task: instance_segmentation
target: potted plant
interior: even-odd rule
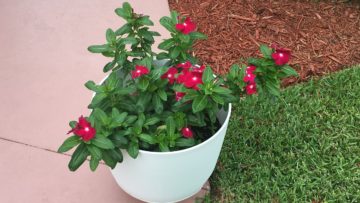
[[[71,171],[76,171],[89,156],[90,169],[95,171],[101,161],[110,167],[113,175],[119,185],[132,196],[147,202],[173,202],[183,200],[198,192],[214,170],[226,132],[231,112],[231,103],[240,103],[248,95],[257,94],[275,98],[280,95],[280,79],[298,74],[287,63],[290,57],[290,51],[276,47],[270,48],[264,45],[260,46],[262,58],[250,58],[247,65],[233,65],[227,75],[215,75],[209,66],[201,65],[191,53],[193,43],[197,40],[207,38],[204,34],[197,32],[195,23],[188,17],[181,17],[175,12],[171,12],[171,17],[164,17],[159,21],[171,34],[171,38],[163,41],[158,46],[163,52],[155,54],[152,50],[154,39],[159,33],[149,30],[153,23],[148,16],[136,14],[128,3],[124,3],[122,7],[115,10],[116,14],[126,20],[125,24],[115,31],[109,28],[106,32],[106,44],[89,46],[88,50],[93,53],[99,53],[111,59],[103,68],[103,72],[110,72],[100,85],[90,80],[84,86],[95,92],[89,107],[91,114],[87,117],[82,116],[76,121],[71,121],[69,134],[74,134],[65,140],[58,151],[62,153],[76,147],[68,166]]]

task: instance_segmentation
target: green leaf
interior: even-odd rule
[[[195,145],[196,144],[194,139],[192,138],[180,138],[176,140],[176,146],[179,147],[191,147]]]
[[[101,121],[101,123],[105,125],[108,124],[108,118],[105,112],[102,110],[98,108],[97,107],[94,111],[94,115],[97,119],[97,120]]]
[[[122,162],[123,161],[123,157],[122,152],[118,149],[111,149],[113,150],[109,150],[109,153],[113,158],[115,160],[118,162]]]
[[[96,136],[92,141],[91,139],[91,143],[98,147],[102,149],[113,149],[114,147],[114,146],[110,139],[107,138],[102,136]]]
[[[105,44],[101,45],[93,45],[88,47],[88,51],[92,52],[93,53],[98,53],[111,52],[113,51],[112,48],[109,47],[109,45]]]
[[[96,93],[92,100],[91,104],[92,106],[96,106],[98,104],[106,98],[107,98],[107,94],[105,93],[99,92],[101,93]]]
[[[124,123],[129,125],[132,124],[136,119],[137,121],[137,116],[133,115],[130,115],[129,117],[128,115]]]
[[[175,48],[171,50],[169,55],[171,59],[175,59],[179,56],[180,52],[180,47],[175,47]]]
[[[193,113],[196,113],[201,111],[206,108],[207,102],[208,104],[208,99],[207,95],[200,95],[198,96],[197,96],[194,100],[192,104],[192,109]]]
[[[91,157],[90,162],[89,161],[91,171],[95,171],[97,168],[99,164],[100,160],[94,157]]]
[[[154,138],[155,137],[147,134],[140,134],[139,137],[140,140],[149,144],[154,144],[156,143],[156,139]]]
[[[91,155],[93,157],[97,159],[101,160],[102,156],[102,154],[101,150],[97,147],[93,145],[87,145],[87,148]]]
[[[84,163],[86,159],[89,154],[89,153],[84,143],[81,143],[77,148],[72,155],[71,159],[68,165],[70,171],[75,171]]]
[[[138,82],[138,87],[141,91],[145,91],[149,85],[149,80],[145,77],[141,77]]]
[[[124,2],[122,6],[124,10],[125,13],[129,16],[131,16],[133,11],[132,7],[131,6],[128,2]]]
[[[223,98],[223,97],[218,94],[212,94],[210,95],[213,100],[214,101],[219,104],[224,105],[224,101],[225,102]]]
[[[71,121],[70,120],[69,125],[71,128],[75,128],[77,124],[77,121]]]
[[[172,21],[170,17],[164,16],[166,17],[162,17],[160,20],[160,24],[163,26],[169,31],[173,33],[177,32],[176,31],[174,22],[173,24]]]
[[[89,89],[90,90],[94,91],[95,92],[102,92],[100,88],[98,87],[94,81],[88,81],[85,83],[85,87]]]
[[[139,153],[139,147],[138,143],[134,142],[131,142],[128,147],[127,150],[128,154],[133,158],[136,159]]]
[[[155,111],[155,112],[159,114],[163,112],[163,105],[159,96],[158,95],[154,95],[152,99],[152,103],[154,107]]]
[[[122,44],[132,44],[130,45],[137,44],[138,43],[137,39],[134,37],[129,37],[121,39]]]
[[[121,125],[125,120],[126,116],[127,118],[128,113],[126,112],[119,113],[116,108],[113,108],[112,116],[112,120],[111,127],[116,127],[121,126]]]
[[[189,32],[189,36],[192,38],[190,39],[207,39],[207,36],[202,33],[198,32],[192,32],[190,34]]]
[[[203,73],[202,77],[202,81],[206,84],[207,84],[213,81],[214,77],[214,75],[212,69],[210,67],[206,67]]]
[[[182,43],[188,43],[190,40],[190,36],[189,35],[181,34],[180,36],[179,34],[179,39],[180,39]]]
[[[151,117],[147,119],[146,120],[145,122],[144,125],[145,126],[153,125],[159,122],[161,120],[157,117]]]
[[[139,18],[138,17],[137,22],[141,25],[153,26],[154,24],[149,18],[149,16],[143,16]]]
[[[115,144],[116,147],[122,147],[127,146],[128,142],[127,138],[125,138],[125,135],[127,131],[119,131],[117,132],[111,136],[110,137],[111,141]]]
[[[166,121],[166,126],[167,132],[169,136],[173,136],[175,133],[176,124],[173,117],[171,116],[167,118]]]
[[[115,13],[119,16],[126,20],[131,17],[132,16],[130,16],[125,12],[123,8],[117,8],[116,10],[115,8]]]
[[[81,143],[81,140],[79,136],[73,135],[75,136],[72,136],[66,139],[63,143],[59,148],[58,151],[59,153],[63,153],[70,150],[71,149],[80,143]]]
[[[161,152],[169,152],[170,151],[169,147],[165,144],[164,143],[160,143],[159,146]]]
[[[164,101],[167,101],[167,95],[164,89],[159,89],[157,92],[158,96]]]
[[[178,13],[175,11],[171,11],[171,20],[173,24],[177,24],[178,22]]]
[[[293,76],[298,77],[298,73],[292,68],[288,65],[286,65],[282,67],[281,70],[281,71],[283,74],[282,76],[283,78]]]
[[[175,45],[175,41],[171,38],[169,39],[167,39],[162,42],[158,45],[158,48],[164,50],[168,50]]]
[[[128,86],[130,87],[121,87],[116,89],[115,93],[121,95],[128,95],[135,92],[136,90],[137,89],[133,86]]]
[[[109,71],[114,68],[114,67],[116,63],[117,62],[113,61],[108,63],[104,66],[103,71],[105,73]]]
[[[129,33],[133,30],[132,29],[131,25],[127,23],[127,24],[124,25],[115,31],[115,33],[117,36],[127,34],[125,33]]]
[[[264,57],[265,58],[271,59],[272,58],[271,55],[273,52],[274,51],[267,46],[263,44],[260,45],[260,50]]]
[[[110,168],[114,169],[117,163],[116,159],[115,161],[112,155],[111,154],[110,150],[104,150],[102,156],[103,154],[102,159],[104,160],[105,164],[109,166]]]
[[[115,33],[112,29],[108,28],[106,32],[106,39],[108,43],[113,44],[116,42],[116,37]]]
[[[261,66],[261,59],[253,58],[248,58],[248,64],[249,64],[257,66]]]
[[[230,89],[218,86],[217,86],[213,88],[212,91],[217,93],[219,94],[228,95],[226,94],[231,94],[232,92]]]
[[[160,53],[156,55],[156,59],[159,60],[168,59],[169,57],[167,53],[163,52],[161,53]]]
[[[116,61],[119,66],[120,66],[121,68],[127,59],[127,54],[126,53],[122,53],[118,55],[117,61]]]

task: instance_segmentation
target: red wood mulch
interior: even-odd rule
[[[176,10],[185,16],[190,16],[198,24],[198,30],[208,35],[208,39],[197,43],[194,49],[194,54],[204,63],[208,63],[218,74],[227,71],[231,64],[236,63],[242,58],[259,55],[258,46],[263,43],[269,45],[274,43],[292,50],[292,58],[290,64],[299,72],[301,81],[308,79],[311,75],[321,75],[338,70],[354,64],[360,64],[360,0],[342,1],[335,3],[328,1],[317,2],[313,1],[276,0],[224,0],[220,1],[214,0],[169,0],[171,10]],[[295,83],[297,79],[291,78],[283,82],[287,84]]]

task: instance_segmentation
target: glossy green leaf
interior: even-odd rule
[[[114,51],[108,46],[110,45],[104,44],[102,45],[93,45],[88,47],[88,51],[92,52],[93,53],[101,53]]]
[[[158,45],[158,48],[164,50],[168,50],[175,45],[175,41],[171,38],[172,39],[167,39],[162,42]]]
[[[154,144],[156,143],[156,139],[154,138],[155,137],[148,134],[140,134],[139,137],[140,140],[149,144]]]
[[[192,104],[192,109],[193,113],[196,113],[201,111],[206,108],[206,106],[208,103],[208,97],[205,95],[200,95],[198,96],[197,96],[194,100]]]
[[[194,139],[192,138],[180,138],[176,140],[176,146],[179,147],[191,147],[195,145],[196,144]]]
[[[91,143],[102,149],[113,149],[114,147],[114,146],[110,139],[107,138],[102,136],[96,136],[92,141],[91,139]]]
[[[125,33],[130,33],[132,30],[132,28],[130,24],[126,24],[124,25],[115,31],[115,33],[117,36],[127,34]]]
[[[101,160],[102,156],[102,154],[101,150],[97,147],[93,145],[87,145],[87,148],[91,155],[91,156],[96,158],[97,159]]]
[[[138,20],[137,18],[137,22],[141,25],[153,26],[154,24],[149,18],[149,16],[144,16],[140,17]]]
[[[104,66],[103,71],[105,73],[109,71],[114,68],[115,64],[116,66],[116,61],[112,61],[108,63]]]
[[[100,160],[92,156],[89,163],[91,171],[95,171],[97,168],[99,164]]]
[[[265,59],[266,58],[271,59],[272,58],[271,55],[273,51],[272,49],[271,49],[267,46],[263,44],[261,45],[260,46],[260,51],[263,55]]]
[[[167,95],[164,89],[160,89],[157,91],[157,95],[164,101],[167,101]]]
[[[202,77],[202,81],[206,84],[207,84],[213,81],[214,77],[214,75],[212,69],[210,67],[206,67],[203,73]]]
[[[109,166],[110,168],[114,169],[117,163],[117,161],[112,157],[111,152],[110,150],[104,150],[102,154],[102,159],[104,160],[105,164]]]
[[[81,143],[81,138],[78,136],[74,135],[66,139],[63,143],[59,148],[58,151],[59,153],[63,153],[70,150],[71,149],[77,145]]]
[[[89,154],[89,153],[84,143],[81,143],[76,149],[72,155],[71,159],[68,165],[70,171],[75,171],[84,163],[86,159]]]
[[[106,125],[108,122],[108,118],[105,112],[102,110],[98,108],[97,107],[94,111],[94,116],[95,116],[97,120],[101,121],[102,124]]]
[[[192,32],[188,35],[193,39],[207,39],[207,36],[202,33],[198,32]]]
[[[127,150],[128,154],[133,158],[136,159],[139,153],[139,147],[138,143],[134,142],[131,142],[128,147]]]
[[[168,31],[173,32],[173,33],[176,32],[175,25],[176,24],[172,23],[172,21],[170,17],[164,16],[166,17],[162,17],[160,20],[160,24],[165,27]]]
[[[145,77],[141,77],[139,80],[138,85],[138,87],[141,91],[145,91],[149,85],[149,80]]]
[[[108,43],[113,44],[116,42],[116,37],[115,33],[112,29],[108,28],[106,32],[106,39]]]
[[[176,126],[174,118],[171,116],[167,118],[166,121],[166,126],[167,132],[169,136],[173,136],[175,132]]]
[[[171,59],[175,59],[179,56],[180,52],[180,47],[176,47],[170,51],[169,55]]]

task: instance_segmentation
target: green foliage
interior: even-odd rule
[[[95,137],[87,141],[76,135],[69,137],[60,147],[58,151],[63,153],[77,146],[69,165],[70,170],[75,171],[90,156],[89,166],[93,172],[101,162],[113,169],[118,163],[123,161],[123,152],[127,152],[132,158],[136,158],[141,150],[164,152],[180,150],[191,147],[208,139],[220,127],[216,117],[220,109],[228,109],[229,103],[240,102],[245,95],[244,90],[246,84],[243,80],[245,73],[246,66],[233,65],[229,74],[223,76],[215,75],[210,67],[203,66],[199,68],[196,64],[198,60],[192,56],[192,47],[196,40],[206,39],[205,35],[196,31],[185,34],[175,29],[176,25],[181,18],[177,12],[173,11],[170,16],[161,18],[160,23],[170,32],[171,38],[165,40],[159,44],[159,49],[165,51],[158,54],[152,52],[152,46],[158,33],[148,29],[153,23],[148,16],[136,14],[129,4],[125,2],[122,7],[116,9],[115,13],[127,22],[118,29],[107,29],[105,33],[106,44],[89,46],[88,50],[93,53],[99,53],[111,59],[103,68],[103,72],[108,72],[108,76],[100,85],[90,80],[84,86],[95,93],[88,108],[92,110],[90,115],[86,119],[95,130]],[[272,96],[279,96],[280,79],[291,76],[296,76],[296,72],[289,66],[275,66],[271,56],[272,50],[263,44],[260,49],[265,57],[257,59],[249,59],[250,64],[257,64],[256,75],[256,83],[259,88],[259,92]],[[179,75],[186,73],[180,64],[189,61],[194,65],[187,69],[201,83],[194,85],[187,85],[183,82],[179,82]],[[193,131],[193,138],[185,138],[182,134],[183,127],[190,127]],[[76,121],[70,121],[70,128],[82,128]],[[169,76],[167,72],[170,67],[178,67]],[[134,76],[139,73],[139,66],[143,66],[141,75]],[[179,93],[184,95],[181,99],[177,98]],[[154,56],[165,61],[156,61]]]

